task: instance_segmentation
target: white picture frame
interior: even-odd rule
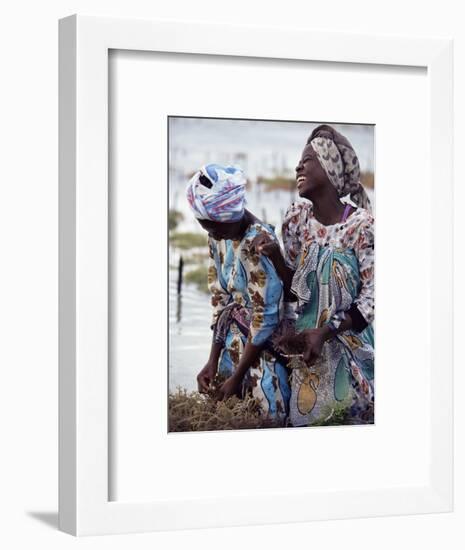
[[[61,530],[76,535],[107,534],[191,528],[453,511],[452,373],[452,44],[452,40],[385,37],[285,29],[104,18],[74,15],[60,20],[59,31],[60,138],[59,171],[60,189],[59,334],[59,522]],[[434,213],[436,221],[442,228],[441,235],[431,232],[430,310],[431,319],[429,347],[432,369],[427,373],[435,402],[440,404],[431,416],[430,436],[429,479],[425,485],[319,492],[318,504],[305,492],[287,492],[269,496],[249,494],[240,498],[224,494],[220,500],[212,498],[162,500],[151,502],[121,502],[109,500],[108,272],[108,56],[111,49],[314,61],[419,67],[426,68],[429,90],[429,149],[434,152],[429,159],[430,182],[441,182],[441,193],[435,196]]]

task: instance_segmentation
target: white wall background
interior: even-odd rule
[[[411,545],[425,550],[440,547],[451,549],[463,548],[465,513],[465,406],[460,389],[465,387],[465,377],[459,344],[464,326],[462,311],[465,304],[463,287],[456,285],[456,511],[450,514],[233,529],[206,530],[100,538],[75,539],[56,531],[57,491],[57,63],[57,19],[75,12],[96,15],[258,24],[356,32],[451,37],[455,38],[456,190],[456,282],[464,281],[462,206],[465,202],[461,164],[465,147],[465,107],[460,98],[465,97],[465,27],[459,0],[445,0],[429,3],[416,0],[311,2],[307,0],[268,1],[234,0],[173,0],[155,3],[149,0],[76,1],[66,0],[19,0],[2,4],[0,23],[0,249],[2,262],[0,272],[0,545],[4,548],[126,548],[130,545],[135,548],[248,548],[260,544],[270,549],[296,546],[330,548],[342,545],[347,549],[407,547]],[[415,129],[406,127],[405,134],[409,138],[415,135]]]

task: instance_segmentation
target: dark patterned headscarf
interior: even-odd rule
[[[371,211],[371,205],[367,194],[360,181],[360,167],[358,158],[351,144],[344,136],[328,125],[321,125],[314,129],[307,142],[315,151],[321,165],[325,171],[329,179],[336,189],[340,198],[349,194],[352,201],[359,206]]]

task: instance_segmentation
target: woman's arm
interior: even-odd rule
[[[222,268],[219,259],[219,254],[216,243],[210,238],[208,239],[209,251],[208,274],[207,278],[208,288],[210,292],[211,296],[212,316],[211,327],[214,327],[222,311],[230,302],[232,298],[230,294],[223,287],[220,281],[218,270]]]
[[[209,357],[206,364],[202,369],[197,376],[198,389],[201,394],[207,392],[214,380],[217,372],[219,360],[223,346],[221,343],[215,341],[215,336],[213,336],[211,348]]]
[[[360,290],[352,305],[344,314],[344,318],[336,323],[331,322],[323,327],[315,329],[311,329],[301,332],[305,342],[304,360],[308,364],[312,364],[321,354],[324,343],[339,334],[349,330],[361,332],[374,320],[374,234],[373,229],[374,221],[371,215],[366,222],[361,226],[359,235],[354,246],[354,251],[358,259],[360,276]]]
[[[277,272],[283,282],[285,300],[289,302],[296,301],[296,296],[291,292],[292,281],[296,270],[291,269],[286,263],[279,247],[277,244],[277,250],[270,257]]]
[[[312,365],[322,353],[323,346],[325,342],[337,336],[336,335],[353,328],[353,321],[350,315],[346,311],[345,316],[337,328],[330,325],[326,325],[322,327],[314,329],[306,329],[296,336],[303,339],[305,343],[303,354],[303,358],[307,365]]]
[[[212,316],[211,327],[214,329],[219,316],[229,302],[231,297],[224,289],[220,283],[217,270],[217,266],[218,252],[215,243],[209,238],[208,286],[211,294]],[[199,392],[204,393],[208,391],[216,375],[223,344],[215,340],[215,333],[213,333],[212,343],[208,360],[197,376],[197,380]]]
[[[278,275],[283,283],[285,301],[295,301],[296,299],[291,290],[292,281],[295,271],[287,265],[281,251],[279,244],[266,234],[262,233],[255,238],[252,245],[257,253],[268,257],[271,261]]]
[[[267,257],[257,255],[252,243],[246,243],[242,255],[241,262],[247,278],[247,287],[252,310],[248,338],[242,354],[233,374],[220,388],[220,397],[226,398],[231,395],[239,393],[242,381],[249,368],[256,362],[266,342],[276,328],[279,322],[280,303],[283,295],[283,283],[272,263]]]
[[[370,215],[360,228],[359,235],[354,246],[354,251],[358,259],[360,278],[360,290],[351,307],[348,312],[352,318],[354,330],[361,332],[367,325],[372,323],[374,319],[374,219]]]
[[[263,348],[263,344],[259,345],[255,345],[248,341],[247,341],[239,362],[234,372],[222,385],[219,389],[218,394],[218,399],[225,399],[233,395],[240,395],[241,387],[243,379],[248,370],[258,359]]]
[[[311,205],[308,203],[296,202],[291,204],[284,215],[282,227],[282,236],[284,248],[284,256],[278,242],[268,238],[262,234],[258,235],[254,241],[254,245],[257,252],[270,258],[279,276],[283,282],[284,290],[284,299],[288,302],[293,302],[297,299],[291,291],[293,277],[297,267],[302,247],[302,241],[310,223],[311,211]]]

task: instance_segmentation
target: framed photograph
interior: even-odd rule
[[[170,116],[168,121],[169,179],[169,240],[170,318],[168,431],[172,432],[374,424],[374,386],[374,243],[374,124],[324,124],[270,120],[253,120]],[[343,311],[361,324],[341,331]],[[317,208],[328,200],[329,211],[322,215]],[[357,302],[361,310],[348,309]]]
[[[60,352],[60,529],[75,535],[102,534],[452,511],[452,41],[263,28],[73,16],[60,20]]]

